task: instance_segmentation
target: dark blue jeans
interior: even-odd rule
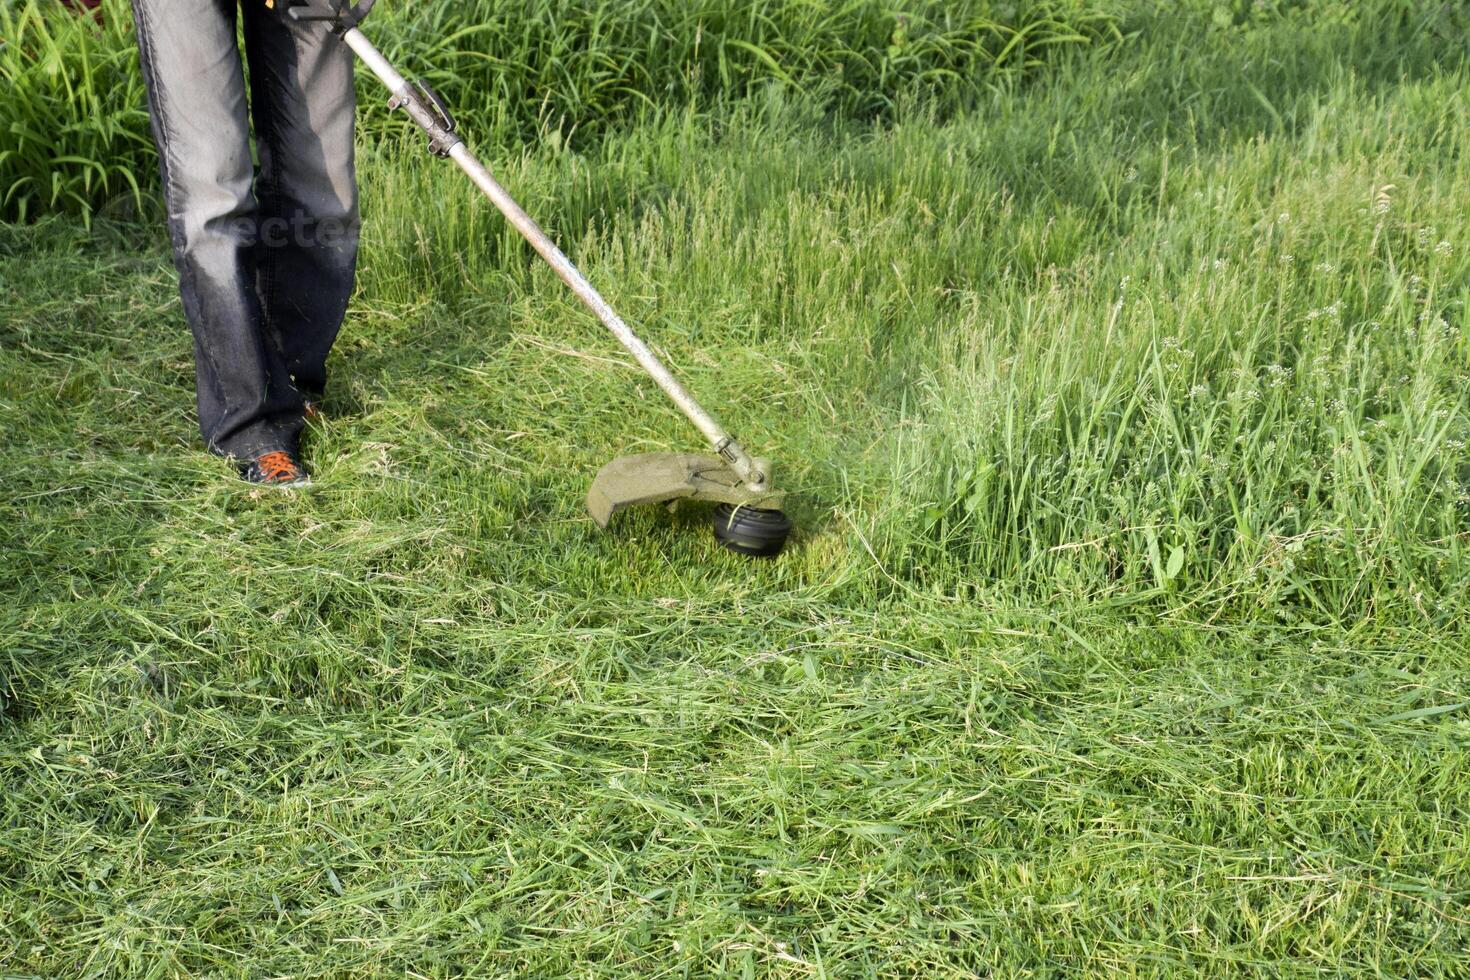
[[[353,150],[355,106],[351,52],[320,23],[298,24],[268,10],[260,0],[132,0],[184,313],[193,334],[199,423],[206,445],[214,452],[241,458],[297,447],[305,401],[320,397],[326,383],[326,359],[339,330],[353,284],[359,229]],[[244,53],[249,65],[249,97],[237,36],[237,17],[243,19]],[[258,167],[252,160],[250,136],[253,121]]]

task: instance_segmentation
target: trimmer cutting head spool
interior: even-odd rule
[[[717,541],[730,551],[753,557],[774,557],[780,553],[792,529],[792,522],[782,510],[743,507],[722,502],[713,510],[713,528]]]

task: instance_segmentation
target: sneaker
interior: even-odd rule
[[[309,477],[305,469],[292,453],[284,451],[274,451],[265,453],[243,465],[241,471],[242,476],[247,482],[274,487],[294,487],[306,485],[309,481]]]

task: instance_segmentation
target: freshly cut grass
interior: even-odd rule
[[[778,459],[802,531],[781,561],[750,564],[716,549],[699,510],[631,514],[600,534],[579,510],[587,479],[613,452],[695,446],[686,426],[466,186],[407,143],[363,147],[370,238],[327,409],[308,446],[317,486],[303,495],[252,493],[194,445],[188,345],[160,233],[112,221],[0,227],[0,690],[0,972],[13,975],[584,976],[1463,975],[1470,969],[1470,672],[1467,657],[1467,220],[1467,62],[1452,11],[1325,3],[1148,20],[1130,44],[1089,55],[947,120],[903,110],[881,128],[840,120],[795,94],[747,99],[714,122],[695,111],[646,119],[595,142],[489,153],[502,177],[745,440]]]

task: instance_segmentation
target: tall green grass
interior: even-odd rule
[[[154,181],[145,97],[128,22],[117,15],[122,5],[109,5],[110,18],[105,28],[54,3],[40,0],[8,0],[0,4],[0,153],[0,219],[25,220],[64,210],[89,215],[100,205],[127,196],[138,206]]]
[[[551,131],[570,138],[600,134],[647,107],[722,107],[773,84],[803,90],[828,110],[843,117],[869,118],[889,114],[905,99],[957,109],[988,88],[1038,67],[1059,49],[1118,36],[1116,5],[1098,0],[1024,0],[1020,2],[908,0],[833,3],[636,0],[590,3],[581,0],[548,0],[530,4],[481,1],[474,4],[399,5],[374,27],[403,63],[433,66],[432,80],[493,131],[524,138]]]
[[[651,331],[689,348],[780,342],[808,383],[866,392],[868,413],[823,413],[844,459],[865,436],[883,461],[860,494],[869,543],[897,582],[966,599],[994,594],[1040,601],[1183,603],[1198,613],[1332,620],[1381,604],[1456,593],[1467,524],[1467,350],[1463,324],[1466,220],[1450,204],[1465,184],[1467,110],[1441,64],[1458,15],[1385,5],[1287,11],[1256,26],[1189,14],[1182,21],[1229,49],[1216,55],[1171,49],[1104,86],[1057,81],[1033,97],[991,96],[960,126],[920,112],[878,136],[851,122],[838,152],[811,138],[822,108],[797,98],[745,103],[713,129],[690,117],[664,120],[584,153],[548,146],[498,163],[506,180]],[[408,306],[524,288],[558,292],[511,231],[438,168],[387,153],[364,169],[377,208],[363,268],[368,294]],[[779,389],[789,374],[753,371],[700,380],[729,392]],[[1361,130],[1323,151],[1316,142],[1331,115],[1352,112]],[[756,442],[793,437],[786,415],[755,412]],[[817,469],[796,482],[826,484],[838,474]],[[1265,66],[1232,85],[1240,61]],[[656,413],[659,428],[679,425],[670,410]]]
[[[1018,77],[1068,46],[1117,37],[1117,19],[1103,0],[1023,0],[1013,3],[866,0],[832,5],[785,0],[739,3],[728,0],[536,0],[434,0],[379,5],[370,28],[391,56],[441,89],[482,146],[546,138],[579,143],[597,138],[647,112],[717,110],[769,86],[819,94],[825,112],[864,119],[891,113],[900,102],[920,100],[957,109],[987,87]],[[0,218],[26,220],[55,210],[89,213],[124,196],[138,209],[155,168],[126,5],[110,5],[105,29],[72,14],[55,0],[8,0],[0,6],[0,77],[7,94],[0,106]],[[399,130],[380,109],[365,114],[374,136]]]

